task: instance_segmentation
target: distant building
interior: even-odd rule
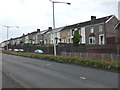
[[[118,3],[118,18],[120,21],[120,0]]]

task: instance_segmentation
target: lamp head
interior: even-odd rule
[[[71,5],[71,3],[66,3],[69,5]]]

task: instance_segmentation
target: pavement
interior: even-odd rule
[[[9,78],[9,74],[8,76],[7,73],[2,72],[2,54],[0,52],[0,90],[2,89],[3,90],[2,88],[5,88],[3,89],[8,88],[25,88],[22,86],[10,77]]]
[[[106,71],[93,69],[93,68],[84,67],[76,65],[67,64],[59,63],[51,61],[40,60],[36,59],[23,57],[10,55],[6,54],[2,54],[3,66],[3,72],[7,73],[9,76],[10,77],[18,83],[19,83],[18,87],[20,85],[26,88],[118,88],[118,73]],[[7,82],[3,82],[3,86],[7,86]],[[11,84],[10,86],[12,86]]]
[[[14,80],[4,73],[2,73],[2,88],[23,88],[23,86],[22,86],[18,83],[14,81]]]

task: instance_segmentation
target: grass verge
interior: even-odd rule
[[[117,71],[118,72],[120,68],[120,62],[118,61],[113,61],[99,60],[94,60],[85,58],[77,57],[63,56],[57,56],[46,54],[39,54],[27,52],[17,52],[4,50],[1,52],[8,54],[16,55],[21,56],[33,58],[46,60],[60,62],[61,63],[65,63],[74,64],[81,65],[89,67],[103,69],[112,71],[110,70],[114,71]]]

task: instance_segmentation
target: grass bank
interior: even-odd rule
[[[94,60],[85,58],[68,56],[57,56],[46,54],[40,54],[25,52],[17,52],[4,50],[1,52],[8,54],[16,55],[21,56],[32,58],[40,59],[45,60],[54,61],[58,62],[63,63],[75,64],[89,67],[96,68],[113,71],[118,71],[120,68],[120,62],[116,61],[112,61],[100,60]]]

